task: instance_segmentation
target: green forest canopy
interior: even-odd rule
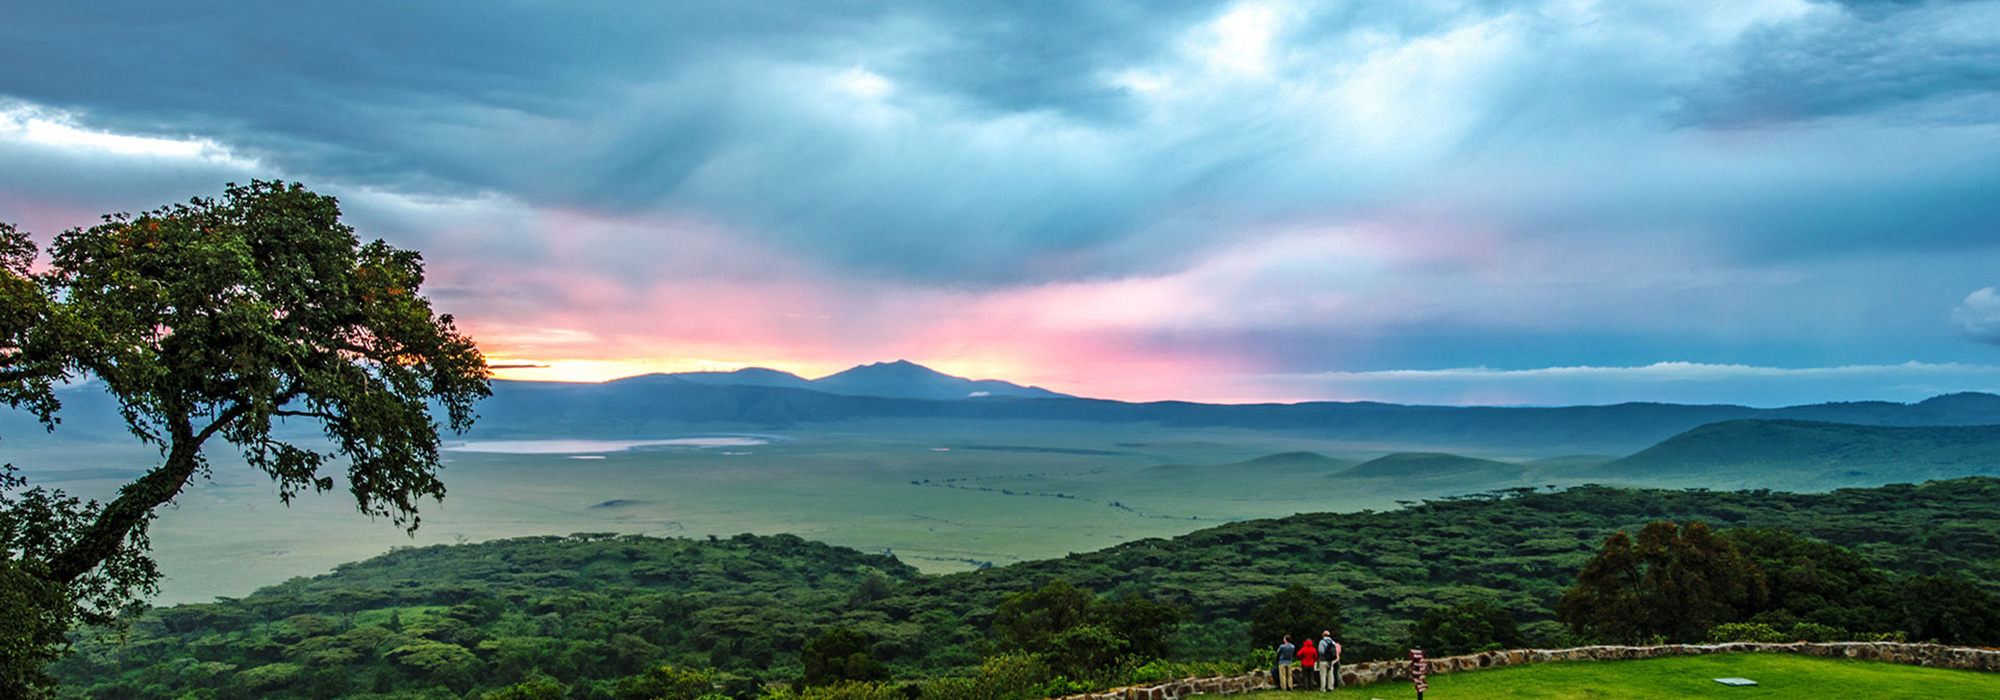
[[[406,549],[258,591],[247,598],[159,609],[122,636],[94,635],[56,669],[72,695],[107,698],[248,697],[410,697],[491,689],[545,675],[575,688],[600,688],[609,699],[613,680],[663,665],[714,669],[733,678],[784,682],[800,675],[800,649],[834,627],[854,630],[869,639],[871,655],[902,678],[964,673],[1001,648],[992,634],[994,610],[1009,596],[1042,588],[1057,579],[1114,599],[1137,595],[1188,611],[1173,654],[1181,659],[1239,659],[1245,656],[1249,615],[1286,586],[1301,585],[1342,604],[1350,660],[1398,652],[1410,625],[1433,608],[1485,601],[1512,613],[1531,642],[1564,638],[1553,607],[1609,534],[1662,520],[1709,522],[1717,528],[1784,528],[1846,548],[1901,576],[1956,572],[1989,594],[2000,588],[2000,479],[1966,479],[1815,494],[1634,490],[1590,486],[1543,494],[1532,489],[1432,501],[1395,511],[1311,514],[1230,524],[1175,538],[1137,541],[1106,550],[959,574],[924,576],[895,559],[783,535],[695,541],[597,533]]]

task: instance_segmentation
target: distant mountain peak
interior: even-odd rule
[[[677,373],[669,376],[693,383],[709,385],[735,385],[781,387],[786,388],[811,388],[810,381],[795,374],[778,370],[760,367],[747,367],[728,372],[710,371]]]
[[[914,398],[936,400],[982,399],[998,397],[1034,398],[1070,398],[1065,395],[1035,387],[1023,386],[1000,380],[988,379],[975,380],[949,375],[904,359],[861,365],[812,381],[812,389],[829,393],[897,398]]]
[[[887,372],[944,376],[950,376],[927,367],[907,360],[900,359],[890,362],[880,362],[856,366],[828,377],[860,372],[866,373]]]
[[[988,379],[975,380],[948,375],[905,359],[865,364],[812,380],[787,372],[759,367],[749,367],[727,372],[714,371],[645,375],[660,380],[675,380],[714,386],[751,386],[802,389],[840,395],[937,400],[980,399],[1003,397],[1026,398],[1074,398],[1037,387],[1023,386],[1000,380]]]

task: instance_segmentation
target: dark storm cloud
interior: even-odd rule
[[[0,93],[80,113],[87,126],[121,132],[211,138],[270,168],[318,181],[432,193],[504,192],[542,205],[639,210],[663,206],[697,209],[721,220],[741,222],[834,259],[904,274],[962,275],[1040,256],[1036,246],[1088,245],[1127,230],[1149,194],[1100,193],[1085,198],[1076,188],[1104,184],[1027,153],[1003,171],[990,163],[995,153],[955,152],[984,119],[1043,112],[1051,125],[1114,117],[1123,95],[1098,74],[1103,66],[1142,60],[1171,43],[1165,35],[1217,10],[1194,3],[1045,3],[1040,5],[823,3],[780,6],[707,3],[645,3],[605,14],[545,3],[190,4],[19,3],[0,27]],[[834,125],[805,70],[863,68],[896,83],[896,100],[920,104],[918,119],[967,122],[968,126],[895,148]],[[957,192],[918,192],[941,185]],[[949,237],[971,245],[938,245]]]
[[[1843,163],[1844,177],[1823,179],[1806,146],[1704,192],[1705,173],[1644,155],[1675,132],[1816,129],[1836,120],[1860,142],[1930,124],[1957,129],[1994,120],[2000,2],[1740,6],[1748,21],[1692,3],[1661,8],[1517,3],[878,2],[569,4],[522,2],[227,3],[13,2],[0,23],[0,95],[73,112],[83,127],[215,141],[236,157],[308,181],[420,194],[496,192],[534,207],[694,215],[861,274],[978,285],[1160,273],[1224,246],[1243,229],[1274,220],[1363,218],[1465,198],[1465,171],[1491,166],[1509,194],[1464,216],[1539,237],[1602,235],[1639,218],[1688,226],[1751,258],[1846,254],[1883,248],[1987,246],[2000,174],[1976,159],[1992,140],[1941,141]],[[1628,162],[1632,172],[1610,186],[1547,164],[1575,148],[1597,168]],[[1256,17],[1238,46],[1217,21],[1240,10]],[[1933,173],[1896,169],[1897,158],[1945,161]],[[1586,201],[1576,189],[1624,187]]]
[[[1740,56],[1722,79],[1695,95],[1687,117],[1709,125],[1750,127],[1843,115],[1888,113],[1886,118],[1923,124],[1990,123],[2000,118],[1994,107],[2000,94],[2000,2],[1957,3],[1865,3],[1865,7],[1891,6],[1895,11],[1880,15],[1858,14],[1817,17],[1795,25],[1770,27],[1749,33],[1737,49]]]
[[[368,181],[420,178],[433,185],[492,186],[499,183],[462,161],[468,149],[514,150],[494,128],[545,120],[569,120],[612,106],[618,91],[701,65],[722,49],[781,55],[853,20],[842,3],[814,3],[814,13],[779,12],[711,3],[644,3],[618,15],[576,12],[561,4],[521,2],[275,4],[271,3],[30,2],[14,4],[0,34],[0,91],[46,104],[83,110],[96,126],[145,133],[206,135],[282,167]]]
[[[912,39],[913,48],[886,73],[932,92],[962,99],[980,109],[1006,113],[1047,110],[1088,119],[1126,117],[1128,91],[1106,84],[1099,72],[1107,68],[1148,63],[1173,49],[1177,31],[1218,15],[1223,8],[1212,2],[1180,0],[1149,2],[1058,2],[1006,3],[963,2],[916,5],[911,8],[931,35]]]

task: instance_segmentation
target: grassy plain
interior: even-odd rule
[[[1314,512],[1394,508],[1399,501],[1509,487],[1580,484],[1801,488],[1748,473],[1737,483],[1683,484],[1637,476],[1608,479],[1593,469],[1604,460],[1467,445],[1366,443],[1245,429],[1044,421],[878,420],[819,424],[801,429],[744,431],[770,438],[768,445],[720,447],[657,447],[598,453],[513,454],[449,451],[443,474],[450,495],[441,503],[424,503],[422,527],[411,536],[391,523],[359,516],[342,489],[280,503],[269,481],[228,452],[212,451],[213,478],[190,487],[153,525],[154,550],[167,579],[156,602],[166,604],[245,595],[257,588],[376,555],[396,546],[475,541],[527,535],[609,532],[690,537],[788,533],[872,552],[888,552],[927,572],[945,572],[1092,551],[1133,539],[1178,535],[1230,521]],[[13,432],[4,455],[35,482],[102,499],[158,458],[129,438],[79,440]],[[1333,475],[1371,459],[1398,452],[1442,452],[1503,462],[1506,469],[1458,471],[1422,478]],[[743,432],[691,428],[684,432],[628,438],[669,439]],[[1813,491],[1854,484],[1818,482],[1802,486]]]
[[[1929,668],[1868,661],[1827,659],[1779,654],[1730,654],[1631,661],[1551,663],[1430,676],[1426,700],[1476,699],[1481,700],[1693,700],[1709,698],[1740,700],[1818,700],[1824,698],[1890,698],[1916,700],[1953,700],[2000,697],[2000,674]],[[1301,700],[1327,698],[1407,698],[1416,695],[1406,680],[1345,689],[1332,694],[1296,692],[1263,692],[1246,696],[1258,700]],[[1747,678],[1759,683],[1755,686],[1734,687],[1715,682],[1714,678]]]

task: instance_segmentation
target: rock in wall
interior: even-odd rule
[[[1453,673],[1526,663],[1626,660],[1725,653],[1787,653],[1832,658],[1851,658],[1939,668],[2000,672],[2000,650],[1924,644],[1882,642],[1800,643],[1731,643],[1702,645],[1596,646],[1554,650],[1527,649],[1484,652],[1477,654],[1429,659],[1429,674]],[[1271,671],[1259,669],[1243,675],[1190,678],[1158,684],[1113,689],[1097,693],[1068,696],[1061,700],[1177,700],[1195,695],[1223,695],[1275,688]],[[1408,680],[1408,661],[1395,660],[1341,664],[1342,686]],[[1291,667],[1300,674],[1295,687],[1306,687],[1302,669]]]

